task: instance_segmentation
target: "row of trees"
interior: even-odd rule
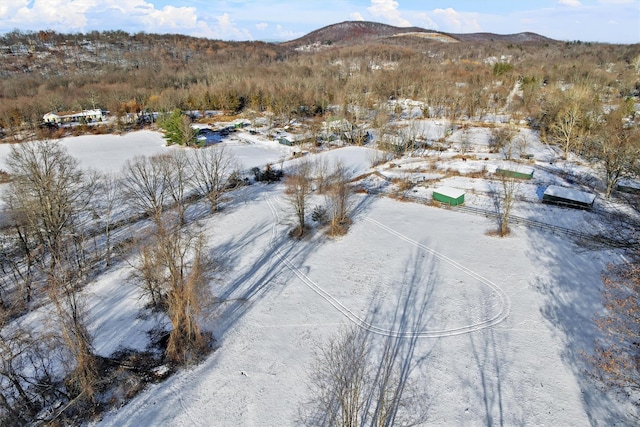
[[[234,181],[236,165],[232,157],[221,147],[190,151],[180,149],[155,157],[137,157],[127,162],[118,176],[84,171],[60,144],[47,140],[12,146],[7,163],[12,180],[2,196],[8,216],[2,230],[0,303],[0,421],[7,425],[27,423],[38,418],[48,419],[100,406],[107,383],[104,358],[96,355],[88,322],[89,317],[82,289],[91,279],[113,263],[129,256],[113,258],[124,250],[135,249],[132,280],[147,300],[149,308],[165,313],[171,324],[164,359],[176,364],[188,363],[207,351],[211,337],[199,328],[210,298],[210,273],[214,269],[204,232],[193,225],[188,226],[187,208],[194,200],[205,199],[213,212],[217,211],[222,193],[238,181]],[[44,301],[52,322],[39,326],[15,321],[28,311],[42,306]],[[127,228],[133,222],[136,231],[129,245],[122,235],[114,239],[113,230]],[[153,226],[140,228],[137,221],[149,217]],[[63,409],[51,412],[54,402],[64,402]]]
[[[174,110],[217,109],[238,112],[246,110],[269,111],[284,119],[297,115],[322,114],[332,105],[367,108],[393,97],[406,97],[425,102],[433,115],[457,119],[461,117],[482,118],[488,114],[502,111],[530,116],[541,115],[541,94],[553,101],[557,83],[578,84],[586,79],[590,83],[582,85],[597,95],[616,99],[631,96],[638,90],[634,60],[640,54],[636,46],[591,46],[555,44],[547,45],[533,43],[517,46],[497,42],[488,44],[466,42],[453,45],[424,42],[408,47],[384,45],[335,48],[311,54],[304,54],[283,46],[260,43],[226,43],[195,38],[113,34],[105,33],[82,37],[47,36],[48,42],[32,41],[51,54],[24,60],[32,68],[49,57],[42,69],[49,70],[42,78],[37,72],[6,71],[7,78],[0,81],[0,125],[8,135],[13,135],[27,124],[35,129],[47,111],[102,107],[116,115],[136,109],[170,112]],[[79,58],[77,68],[68,67],[67,57]],[[521,91],[514,97],[511,92],[519,80]],[[12,68],[21,57],[9,56]],[[26,47],[30,45],[29,35],[24,34]],[[494,62],[503,55],[509,62]]]
[[[296,225],[291,234],[298,238],[303,236],[307,228],[307,213],[311,195],[315,192],[324,196],[326,206],[318,206],[314,211],[313,219],[321,223],[328,222],[330,235],[342,235],[346,233],[351,222],[349,217],[353,199],[353,189],[350,183],[350,173],[346,166],[339,161],[332,165],[326,160],[318,160],[312,163],[305,158],[292,166],[285,179],[285,193],[296,219]]]

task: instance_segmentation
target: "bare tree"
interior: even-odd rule
[[[123,193],[126,203],[138,213],[148,215],[159,225],[164,208],[165,200],[167,195],[165,170],[161,162],[156,158],[149,158],[145,156],[138,156],[125,163],[122,170],[122,179]]]
[[[205,249],[204,233],[200,232],[189,232],[171,224],[163,223],[143,245],[140,252],[140,260],[134,264],[135,272],[132,277],[139,281],[144,295],[149,298],[153,307],[166,311],[172,326],[166,351],[167,358],[178,363],[186,363],[198,357],[206,348],[208,341],[200,326],[203,313],[202,309],[210,301],[210,293],[207,287],[209,275],[213,268],[213,264]]]
[[[551,140],[561,147],[563,151],[563,156],[566,160],[569,154],[575,147],[583,135],[583,130],[581,127],[581,122],[583,118],[583,113],[578,102],[574,101],[563,107],[558,114],[557,119],[550,127]]]
[[[288,200],[296,216],[297,225],[293,232],[294,236],[300,237],[304,234],[305,228],[305,217],[308,198],[312,192],[311,181],[311,164],[305,159],[303,159],[294,165],[285,179],[285,191]]]
[[[13,145],[7,159],[9,171],[14,178],[10,185],[10,190],[4,198],[15,211],[24,215],[25,222],[39,243],[47,250],[51,266],[54,266],[59,256],[65,233],[69,233],[78,215],[88,204],[91,199],[92,187],[84,180],[85,176],[78,166],[77,160],[70,156],[64,147],[53,141],[45,141]]]
[[[605,188],[605,194],[608,199],[620,180],[626,175],[631,175],[638,172],[638,154],[640,150],[640,132],[637,126],[628,126],[624,120],[622,108],[618,108],[607,115],[606,122],[594,137],[590,139],[592,154],[600,163],[604,174]]]
[[[509,233],[509,221],[512,209],[518,196],[519,186],[519,180],[513,176],[506,170],[499,174],[498,180],[500,185],[499,190],[493,192],[494,204],[496,210],[498,222],[498,233],[500,237],[506,237]]]
[[[112,247],[111,237],[112,239],[113,217],[114,211],[122,196],[120,189],[120,181],[117,175],[113,173],[105,173],[100,176],[98,180],[97,193],[99,200],[95,207],[97,212],[98,217],[102,220],[105,238],[105,263],[107,267],[111,264]]]
[[[316,185],[316,189],[319,194],[325,193],[328,189],[330,185],[330,164],[329,159],[325,156],[319,156],[314,158],[313,165],[313,174],[315,179]]]
[[[177,211],[180,225],[185,225],[185,214],[188,203],[188,199],[187,194],[192,177],[192,171],[190,159],[183,150],[177,149],[171,151],[167,154],[158,156],[156,160],[160,163],[165,179],[165,187],[168,195],[171,199]]]
[[[227,152],[224,145],[214,145],[194,152],[191,161],[192,178],[194,186],[203,197],[206,197],[209,202],[212,213],[218,210],[220,199],[223,193],[229,187],[229,179],[238,168],[237,162],[231,154]]]
[[[367,393],[367,388],[371,385],[372,375],[368,362],[370,355],[370,344],[365,335],[353,328],[342,332],[336,337],[331,338],[327,344],[322,348],[313,367],[310,380],[314,400],[317,404],[308,420],[304,420],[310,425],[349,426],[356,426],[363,425],[364,419],[363,409],[366,405]]]
[[[349,172],[346,167],[342,162],[337,162],[331,175],[329,181],[330,182],[328,190],[326,192],[326,197],[330,215],[330,233],[333,235],[340,235],[345,234],[351,222],[349,216],[349,210],[351,209],[353,190],[349,182],[350,178]]]
[[[421,409],[413,405],[414,393],[412,384],[408,384],[408,361],[403,355],[396,338],[387,337],[380,349],[375,345],[370,334],[360,328],[353,326],[343,330],[320,348],[310,374],[311,401],[301,410],[302,423],[311,426],[361,426],[390,427],[397,423],[401,425],[416,425],[425,420],[425,415]]]
[[[55,350],[56,344],[53,335],[43,334],[35,334],[33,330],[17,325],[7,328],[3,328],[0,334],[0,424],[8,426],[19,426],[26,425],[33,421],[41,410],[52,405],[57,401],[63,401],[67,399],[62,386],[56,381],[54,373],[56,360],[59,352]]]
[[[62,146],[52,141],[44,141],[17,145],[12,148],[7,161],[15,178],[12,184],[12,192],[8,199],[10,205],[23,215],[24,222],[14,224],[22,243],[29,252],[30,243],[25,231],[35,236],[35,242],[46,251],[39,254],[37,261],[38,271],[33,275],[43,282],[50,298],[54,305],[57,323],[61,329],[64,341],[72,356],[74,368],[67,379],[69,392],[74,396],[80,394],[89,399],[94,397],[94,387],[97,377],[91,345],[91,338],[87,331],[84,315],[80,302],[79,291],[86,278],[88,245],[87,230],[80,218],[93,196],[93,184],[87,181],[87,176],[78,168],[77,161],[70,156]]]
[[[20,210],[15,208],[12,202],[15,201],[15,195],[4,198],[8,208],[5,213],[9,219],[9,226],[2,235],[2,252],[0,260],[0,265],[4,274],[2,279],[8,289],[17,289],[22,303],[29,303],[32,298],[32,293],[34,285],[37,280],[35,276],[37,248],[35,233],[29,225],[26,215]],[[7,305],[3,299],[2,307],[14,311],[18,311],[23,308],[23,304],[18,304],[16,300]]]
[[[518,151],[520,157],[523,158],[529,154],[528,152],[529,144],[529,137],[526,133],[522,132],[520,132],[516,138],[515,141],[516,147]]]
[[[81,272],[76,269],[69,258],[59,263],[49,280],[48,294],[53,304],[63,340],[73,359],[74,365],[70,375],[66,378],[67,387],[72,396],[81,396],[82,400],[93,401],[96,393],[96,387],[99,376],[92,344],[92,337],[87,328],[87,312],[79,288],[83,278]]]
[[[590,358],[593,366],[593,374],[601,383],[617,392],[622,399],[630,401],[635,407],[640,409],[640,349],[638,345],[638,338],[640,334],[640,281],[640,265],[636,262],[615,267],[611,267],[604,277],[604,290],[602,294],[603,310],[596,319],[596,323],[603,334],[602,338],[596,340],[594,352]],[[633,417],[637,424],[640,416],[637,412]]]
[[[172,232],[165,236],[160,236],[164,248],[162,252],[165,262],[168,267],[168,276],[167,312],[172,325],[166,352],[170,360],[183,363],[194,359],[201,355],[208,343],[200,327],[202,312],[202,305],[207,301],[207,274],[211,266],[204,247],[204,234],[186,235]]]
[[[503,152],[505,158],[510,159],[511,157],[512,145],[512,141],[514,134],[513,128],[509,127],[498,126],[491,129],[491,137],[489,141],[489,144],[492,152]]]
[[[142,292],[142,297],[149,299],[149,305],[155,310],[166,310],[166,299],[167,289],[165,281],[165,274],[159,244],[155,235],[139,245],[137,260],[132,263],[133,270],[130,278],[139,286]]]

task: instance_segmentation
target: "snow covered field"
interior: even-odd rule
[[[412,373],[428,394],[429,425],[590,425],[613,425],[616,421],[616,408],[586,382],[580,352],[589,348],[594,331],[589,318],[599,305],[599,272],[610,258],[603,254],[584,253],[563,238],[519,230],[507,240],[488,237],[484,232],[492,225],[480,218],[386,199],[360,199],[360,207],[349,235],[337,240],[316,239],[293,243],[286,237],[289,227],[281,221],[286,209],[275,187],[266,195],[241,207],[229,216],[206,221],[217,247],[232,250],[221,254],[229,269],[217,293],[233,300],[210,322],[221,347],[202,364],[155,385],[119,411],[106,417],[103,425],[119,426],[158,425],[186,426],[197,425],[295,425],[299,405],[308,398],[306,384],[315,349],[344,325],[353,323],[378,335],[398,335],[413,343]]]
[[[283,185],[254,185],[241,189],[221,213],[200,218],[210,237],[212,255],[223,265],[211,290],[223,301],[207,319],[206,329],[213,331],[218,347],[202,364],[182,370],[163,382],[151,386],[122,408],[105,415],[99,426],[277,426],[298,425],[299,406],[308,399],[308,376],[317,348],[347,325],[356,325],[379,339],[394,338],[410,349],[411,378],[424,392],[429,425],[539,425],[556,426],[623,425],[621,406],[597,390],[584,372],[583,352],[589,350],[596,332],[591,318],[600,306],[601,271],[608,262],[619,262],[619,255],[608,251],[587,251],[562,236],[516,226],[508,238],[490,237],[496,223],[484,217],[371,195],[357,194],[352,226],[347,235],[332,240],[319,233],[297,242],[288,237],[293,217],[283,195]],[[145,348],[150,319],[140,319],[141,304],[135,287],[126,281],[129,267],[121,264],[86,288],[97,353],[107,356],[120,347]],[[156,154],[167,150],[159,133],[138,132],[121,136],[79,137],[62,141],[84,166],[104,170],[118,170],[126,159],[141,154]],[[225,142],[247,169],[288,159],[289,149],[272,142],[247,144],[237,141]],[[590,213],[524,203],[515,208],[518,215],[575,225]],[[349,147],[321,154],[331,158],[341,158],[356,177],[371,170],[372,149]],[[483,181],[457,176],[442,181],[453,187],[479,190],[467,199],[468,204],[490,203],[480,187]],[[537,184],[530,184],[529,195],[535,199]],[[0,146],[0,159],[6,158],[6,146]],[[429,196],[428,184],[417,193]],[[459,167],[472,167],[467,160]]]

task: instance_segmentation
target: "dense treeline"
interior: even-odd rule
[[[12,144],[6,161],[12,180],[0,198],[5,205],[3,222],[0,232],[0,403],[0,426],[14,426],[41,423],[76,424],[134,395],[148,382],[158,379],[176,367],[195,362],[212,350],[213,338],[200,324],[212,309],[212,273],[217,268],[202,228],[185,216],[186,207],[204,199],[214,213],[218,210],[223,193],[245,183],[239,177],[234,159],[221,145],[188,152],[180,150],[152,157],[139,156],[128,160],[118,175],[84,171],[64,147],[51,139],[25,144]],[[131,285],[139,289],[141,299],[145,301],[143,312],[161,319],[157,328],[150,331],[150,343],[144,351],[122,348],[107,356],[100,355],[94,346],[94,331],[88,325],[102,323],[84,287],[109,268],[123,262],[130,262],[131,274],[122,286]],[[136,221],[150,219],[146,228]]]
[[[174,35],[128,34],[120,31],[65,35],[52,32],[24,33],[16,31],[0,39],[2,54],[0,92],[0,125],[8,137],[26,126],[35,130],[45,112],[99,107],[116,114],[144,109],[158,111],[211,109],[241,112],[245,110],[270,111],[283,119],[302,114],[322,114],[329,105],[370,107],[391,97],[405,97],[426,102],[437,115],[449,114],[451,118],[480,117],[490,112],[505,112],[541,118],[542,124],[550,114],[540,109],[555,97],[560,84],[585,86],[599,102],[613,102],[639,93],[640,46],[547,42],[530,42],[521,44],[474,42],[450,44],[415,39],[382,39],[379,43],[329,48],[312,53],[301,52],[281,45],[258,42],[227,42]],[[518,80],[522,88],[517,97],[509,96]]]

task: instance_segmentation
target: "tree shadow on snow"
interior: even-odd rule
[[[611,394],[606,393],[588,374],[590,368],[585,355],[591,354],[595,339],[599,333],[594,321],[594,315],[602,309],[600,292],[602,288],[601,272],[606,263],[597,252],[588,252],[572,243],[549,234],[531,232],[529,256],[537,266],[541,266],[543,271],[529,284],[545,297],[545,302],[541,309],[541,315],[561,334],[564,345],[561,355],[563,361],[571,369],[577,380],[581,390],[584,409],[592,425],[625,425],[628,421],[622,404],[613,399]]]
[[[317,249],[317,245],[302,241],[298,241],[290,238],[285,228],[262,223],[255,225],[241,236],[228,241],[220,245],[216,250],[225,251],[226,255],[224,263],[228,269],[242,256],[241,251],[245,248],[261,248],[259,256],[253,260],[244,269],[233,274],[232,280],[220,286],[217,290],[218,309],[215,315],[214,335],[221,338],[233,325],[269,292],[282,292],[295,274],[290,265],[302,265],[307,258]],[[267,238],[269,243],[264,243]]]
[[[359,425],[378,425],[382,426],[403,425],[419,425],[427,421],[434,391],[428,387],[428,371],[429,359],[438,339],[421,337],[420,333],[426,333],[433,306],[434,289],[438,280],[436,259],[430,254],[416,252],[405,267],[405,274],[397,285],[401,290],[394,299],[381,294],[374,298],[367,315],[361,324],[351,325],[355,333],[352,340],[365,342],[368,349],[366,361],[367,380],[363,390],[357,390],[364,395],[361,405]],[[318,406],[318,398],[312,393],[311,400],[302,406],[299,422],[304,425],[315,426],[333,425],[341,416],[340,394],[336,390],[330,401]],[[327,384],[342,391],[344,384]]]
[[[430,321],[433,316],[433,310],[437,302],[434,298],[434,292],[438,282],[438,261],[432,254],[416,250],[405,266],[401,286],[403,291],[398,294],[395,304],[390,307],[394,311],[384,310],[389,303],[387,299],[382,297],[377,299],[373,308],[370,312],[370,324],[374,325],[387,323],[393,333],[386,336],[376,335],[373,339],[379,358],[375,373],[375,382],[384,381],[387,376],[389,366],[396,370],[397,379],[393,386],[394,404],[387,425],[414,425],[427,421],[430,406],[435,390],[428,388],[428,369],[429,359],[439,339],[421,337],[420,333],[427,333]],[[372,399],[367,405],[380,404]]]
[[[471,394],[467,401],[465,411],[473,420],[482,417],[484,426],[494,426],[526,425],[526,397],[519,394],[520,384],[514,384],[509,380],[511,367],[508,359],[509,349],[509,344],[502,332],[494,327],[490,327],[466,334],[468,335],[470,352],[467,356],[470,360],[468,374],[462,382]],[[477,402],[480,402],[482,415],[474,414],[478,407]]]

